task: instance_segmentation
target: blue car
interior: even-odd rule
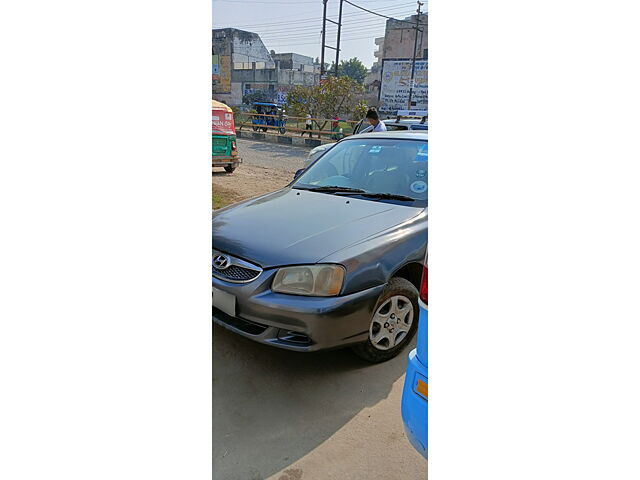
[[[417,451],[427,458],[428,446],[428,378],[427,360],[428,344],[427,334],[428,316],[428,274],[427,259],[425,258],[423,273],[421,284],[419,305],[420,309],[420,317],[418,327],[417,347],[410,352],[402,399],[402,416],[406,433],[411,443]]]

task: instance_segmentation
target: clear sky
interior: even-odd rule
[[[278,52],[292,52],[310,56],[314,58],[320,57],[323,4],[322,0],[213,0],[213,28],[232,27],[258,33],[268,49]],[[384,36],[386,19],[360,10],[344,2],[343,7],[343,25],[341,37],[342,50],[340,54],[340,60],[358,57],[369,69],[375,61],[373,53],[377,47],[374,43],[374,38]],[[415,0],[352,0],[356,5],[392,17],[402,19],[416,12],[417,4]],[[339,0],[327,0],[327,18],[338,21]],[[328,22],[326,45],[336,46],[337,26]],[[335,50],[325,49],[325,61],[330,64],[335,58]],[[422,10],[426,10],[427,2],[425,1]]]

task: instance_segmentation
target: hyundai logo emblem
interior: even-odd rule
[[[231,265],[231,260],[227,255],[223,255],[222,254],[215,256],[213,259],[213,265],[216,269],[220,270],[224,270],[230,267]]]

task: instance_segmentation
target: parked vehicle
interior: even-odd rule
[[[273,103],[255,102],[254,105],[257,115],[254,115],[252,122],[252,127],[254,131],[258,131],[260,129],[265,132],[268,130],[268,126],[272,126],[277,128],[279,133],[282,134],[286,133],[286,117],[284,109],[280,105]],[[262,116],[264,115],[271,115],[269,116]]]
[[[417,131],[424,132],[428,131],[426,111],[422,111],[406,112],[400,111],[394,119],[390,119],[382,120],[388,131]],[[304,168],[308,167],[319,157],[333,147],[336,143],[328,143],[317,146],[311,150],[304,164]],[[370,124],[363,119],[354,128],[354,134],[367,133],[371,132],[373,128]]]
[[[410,115],[399,112],[396,117],[392,117],[382,120],[388,131],[400,131],[404,130],[417,131],[427,131],[428,129],[427,116],[425,111],[423,115],[414,115],[419,112],[414,112]],[[373,127],[363,119],[358,123],[354,129],[354,134],[365,133],[372,131]]]
[[[212,100],[212,167],[223,167],[227,173],[232,173],[242,161],[238,154],[233,111],[228,106],[223,103]]]
[[[351,345],[357,354],[371,362],[384,361],[399,354],[416,333],[418,317],[418,293],[427,238],[427,134],[383,132],[345,138],[284,189],[217,210],[213,215],[213,256],[212,261],[213,317],[215,322],[241,335],[272,346],[299,351],[310,351]]]
[[[423,274],[420,291],[420,317],[418,329],[417,347],[410,352],[403,391],[401,411],[406,434],[412,445],[426,458],[428,453],[428,367],[427,359],[428,349],[428,274],[427,259],[425,258]]]

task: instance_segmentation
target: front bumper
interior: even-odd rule
[[[409,359],[406,374],[402,398],[401,409],[405,432],[410,442],[415,449],[427,459],[428,450],[428,399],[422,394],[418,392],[418,379],[428,384],[428,373],[427,368],[418,358],[416,348],[409,355]]]
[[[232,317],[213,307],[213,321],[234,332],[258,342],[296,351],[313,351],[344,346],[365,341],[368,337],[369,326],[378,298],[384,287],[383,285],[349,295],[336,297],[308,297],[275,293],[269,289],[277,269],[264,270],[258,278],[248,284],[234,284],[212,277],[212,286],[236,297],[236,315]]]

